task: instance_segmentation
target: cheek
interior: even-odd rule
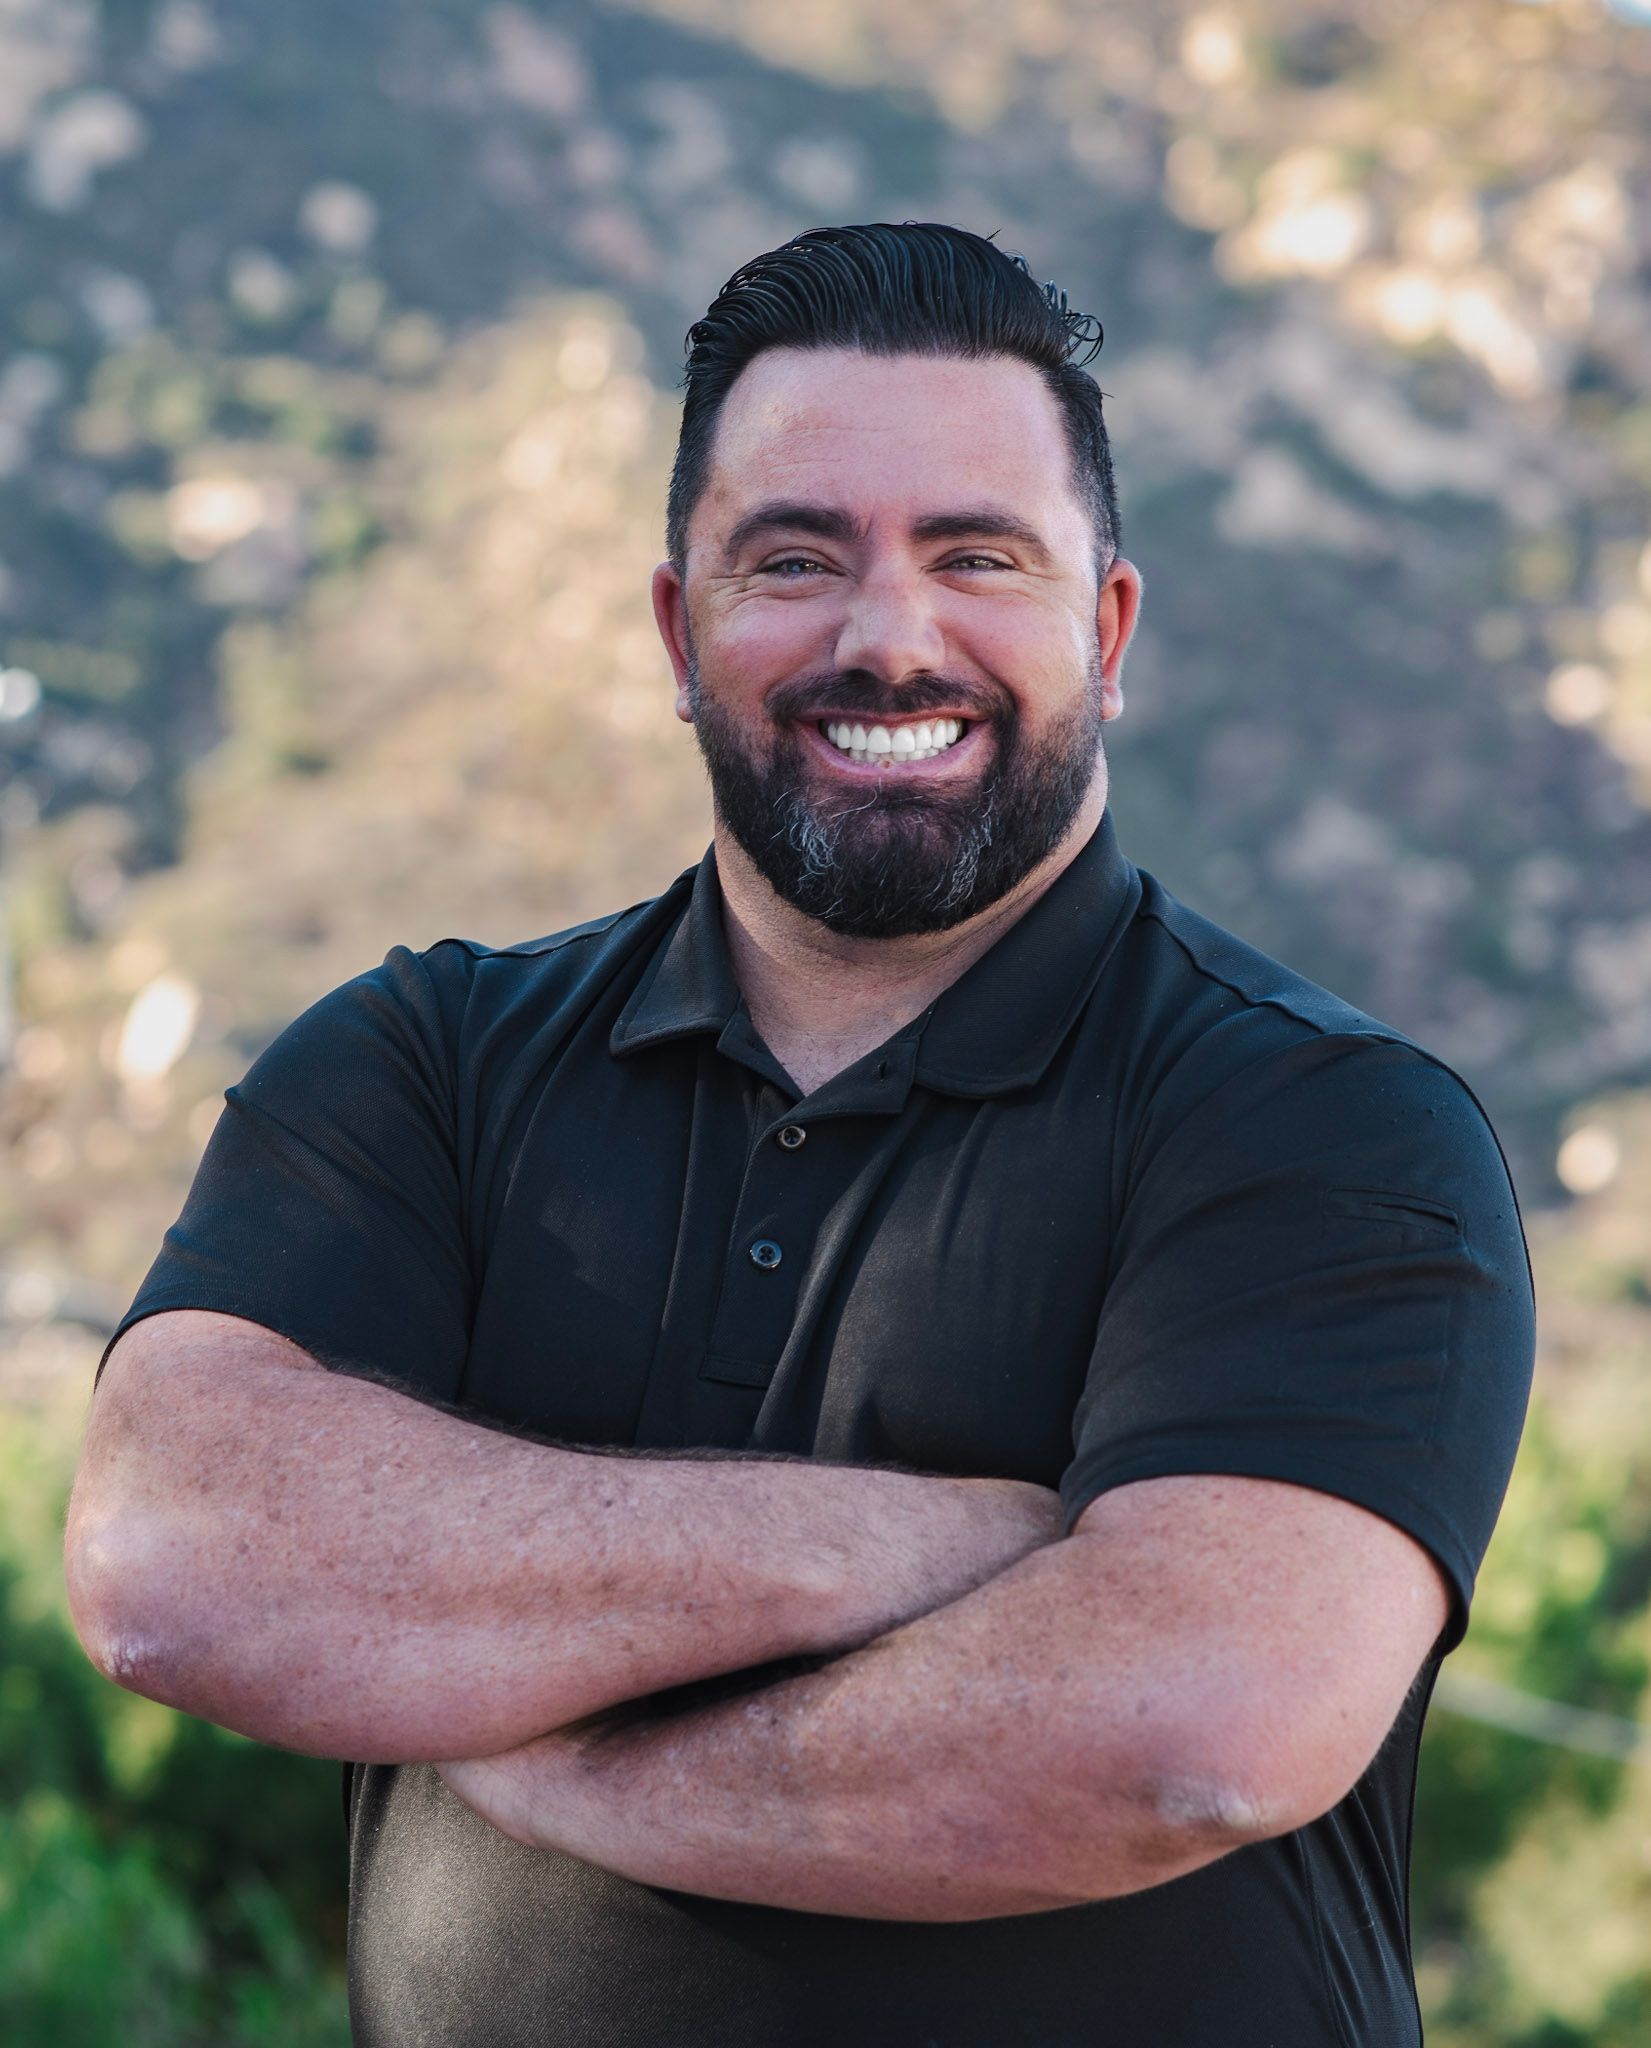
[[[741,690],[758,689],[812,669],[831,666],[840,621],[835,616],[835,608],[817,598],[782,600],[754,598],[732,606],[725,614],[708,622],[707,644],[701,647],[701,665],[727,677],[731,686]]]
[[[1063,602],[1050,602],[1030,593],[1004,594],[950,606],[938,619],[953,653],[1012,680],[1026,679],[1028,687],[1055,687],[1086,668],[1094,638],[1094,621]]]
[[[817,666],[822,658],[829,664],[836,639],[836,623],[832,616],[833,608],[814,600],[752,602],[730,622],[729,646],[732,658],[751,673],[767,678],[795,675],[801,668]]]
[[[947,643],[966,669],[976,669],[992,677],[1010,690],[1029,725],[1037,726],[1065,714],[1086,689],[1093,656],[1092,645],[1085,645],[1079,625],[1067,611],[1055,616],[1036,608],[1006,605],[994,608],[991,616],[972,619]]]

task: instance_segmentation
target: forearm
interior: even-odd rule
[[[964,1590],[1055,1532],[1053,1500],[1034,1489],[788,1462],[632,1460],[559,1449],[484,1429],[377,1385],[292,1364],[191,1355],[144,1358],[141,1389],[111,1359],[69,1527],[70,1592],[84,1641],[110,1676],[165,1702],[284,1747],[361,1760],[404,1761],[497,1750],[635,1695],[788,1654],[842,1649]]]
[[[1219,1780],[1187,1764],[1162,1671],[1154,1671],[1120,1639],[1116,1660],[1095,1657],[1096,1637],[1074,1646],[1069,1541],[1028,1557],[976,1592],[815,1673],[673,1719],[560,1732],[503,1757],[440,1766],[450,1786],[494,1824],[532,1846],[558,1848],[645,1883],[793,1909],[891,1919],[958,1920],[1040,1911],[1145,1888],[1190,1871],[1266,1831]]]

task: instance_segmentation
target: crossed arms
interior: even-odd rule
[[[897,1919],[967,1919],[1037,1911],[1146,1888],[1323,1813],[1363,1775],[1446,1619],[1446,1588],[1428,1553],[1391,1524],[1343,1500],[1272,1481],[1190,1476],[1138,1482],[1099,1497],[1063,1539],[1055,1496],[1038,1487],[783,1460],[599,1456],[509,1437],[359,1379],[327,1372],[285,1338],[229,1315],[176,1310],[134,1324],[111,1354],[94,1407],[65,1544],[70,1608],[88,1654],[117,1683],[280,1747],[360,1761],[429,1762],[482,1817],[528,1845],[558,1848],[647,1883],[785,1907]],[[666,1714],[625,1713],[625,1704],[691,1682],[797,1656],[829,1663],[735,1697]]]

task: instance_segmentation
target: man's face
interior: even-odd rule
[[[688,527],[685,579],[661,567],[654,601],[682,683],[678,710],[695,725],[720,819],[779,895],[835,932],[876,938],[945,930],[995,903],[1057,847],[1104,769],[1101,725],[1122,707],[1116,678],[1139,590],[1132,569],[1117,562],[1097,590],[1094,525],[1072,482],[1070,451],[1056,403],[1034,370],[1015,359],[877,358],[850,351],[782,349],[759,355],[732,387],[720,417],[709,479]]]

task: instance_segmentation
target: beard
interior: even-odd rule
[[[768,702],[780,728],[767,761],[752,755],[737,722],[703,687],[696,657],[690,655],[687,685],[695,730],[719,816],[766,880],[786,902],[840,936],[891,938],[945,931],[997,903],[1055,849],[1077,815],[1102,755],[1102,678],[1099,648],[1094,649],[1082,703],[1036,742],[1026,737],[1018,709],[1008,694],[919,676],[891,690],[863,670],[816,676],[780,687]],[[978,780],[965,786],[936,784],[889,769],[878,785],[816,791],[802,737],[790,721],[809,718],[809,705],[868,720],[950,709],[994,728],[991,763]]]

